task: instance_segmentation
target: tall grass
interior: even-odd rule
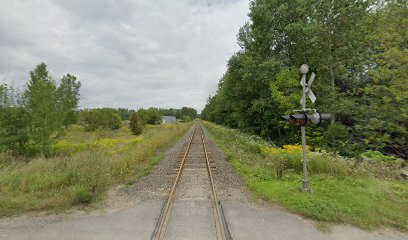
[[[359,162],[354,159],[348,159],[332,153],[309,153],[309,162],[310,182],[313,193],[304,193],[299,191],[302,181],[302,154],[300,146],[292,145],[281,148],[277,148],[272,144],[237,131],[233,130],[208,122],[203,122],[212,138],[224,152],[229,162],[244,179],[249,188],[255,196],[271,202],[279,203],[291,211],[324,222],[346,223],[355,225],[362,228],[369,229],[380,227],[392,227],[408,232],[408,183],[396,180],[393,168],[384,168],[383,163],[379,164],[371,160]],[[386,173],[378,176],[377,172]],[[390,177],[384,177],[388,173]]]
[[[185,124],[150,126],[146,128],[145,133],[139,137],[133,137],[127,128],[93,133],[85,132],[79,127],[73,127],[63,139],[54,146],[56,156],[49,158],[38,158],[30,160],[16,159],[6,154],[0,154],[0,216],[8,216],[31,210],[57,210],[66,209],[74,205],[94,203],[103,198],[109,186],[113,184],[124,183],[137,180],[137,176],[141,176],[155,166],[158,162],[156,156],[164,149],[175,143],[191,127],[191,123]]]

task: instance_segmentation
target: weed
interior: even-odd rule
[[[73,193],[74,193],[73,200],[73,204],[87,204],[91,203],[93,196],[92,192],[88,188],[84,187],[76,187],[78,188],[74,188]]]

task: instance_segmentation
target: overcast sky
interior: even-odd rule
[[[175,107],[190,106],[202,111],[209,94],[214,94],[219,79],[225,71],[228,58],[240,48],[236,43],[236,35],[239,29],[248,19],[248,0],[67,0],[0,0],[0,83],[8,83],[23,88],[29,79],[29,71],[41,62],[45,62],[53,76],[58,80],[66,73],[74,74],[82,82],[81,95],[81,107],[124,107],[136,109],[140,107]]]

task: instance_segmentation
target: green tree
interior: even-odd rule
[[[79,91],[81,86],[81,84],[75,76],[68,74],[62,77],[61,82],[57,90],[58,97],[60,106],[61,107],[60,111],[63,115],[63,125],[66,126],[77,122],[78,116],[78,108],[80,97]]]
[[[367,148],[397,155],[406,159],[408,158],[408,30],[408,2],[399,0],[388,1],[381,13],[375,34],[377,41],[376,53],[373,59],[376,63],[370,72],[370,78],[364,88],[360,93],[362,96],[360,99],[360,112],[362,113],[357,119],[357,127],[358,133],[357,137],[359,144],[363,144]]]
[[[9,100],[8,97],[8,86],[4,84],[2,85],[0,85],[0,106],[4,107],[4,106],[8,105]]]
[[[159,111],[160,115],[165,116],[175,116],[177,115],[177,111],[180,111],[177,109],[169,108],[171,109],[159,109]]]
[[[161,116],[158,109],[152,107],[148,109],[144,109],[142,108],[137,111],[138,115],[143,123],[144,124],[151,124],[153,125],[160,124],[161,120]]]
[[[131,109],[123,108],[118,108],[117,111],[120,116],[122,120],[130,120],[130,119],[132,115],[135,111]]]
[[[43,156],[47,153],[52,142],[61,133],[63,118],[58,96],[56,83],[50,75],[48,71],[45,63],[41,63],[32,71],[30,73],[31,80],[30,80],[24,93],[25,105],[27,111],[30,119],[30,144],[32,144],[34,148],[39,150]]]
[[[129,127],[133,134],[136,135],[140,135],[142,133],[143,129],[143,123],[140,119],[138,115],[138,113],[134,112],[131,117],[130,120]]]
[[[26,152],[28,142],[29,138],[29,120],[28,115],[26,109],[19,104],[21,101],[21,97],[12,87],[5,85],[0,85],[0,151],[9,151],[14,154],[22,154]]]
[[[30,121],[29,116],[25,108],[21,107],[8,107],[6,108],[0,107],[0,151],[9,151],[14,154],[26,154],[28,150],[28,146],[30,134],[30,130],[29,125]]]
[[[181,117],[182,117],[184,121],[186,117],[189,117],[190,121],[193,119],[195,119],[197,116],[197,112],[194,108],[186,107],[182,107],[182,109],[180,111]]]
[[[122,125],[122,121],[120,117],[117,112],[113,109],[110,109],[107,108],[103,109],[86,109],[81,111],[80,114],[80,121],[81,123],[84,127],[86,131],[94,131],[98,129],[98,128],[113,129],[111,130],[119,129]]]

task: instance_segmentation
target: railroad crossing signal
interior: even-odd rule
[[[308,122],[308,117],[306,113],[304,112],[300,114],[293,114],[282,116],[280,117],[283,119],[290,122],[290,123],[294,125],[294,124],[298,124],[302,126],[306,125]]]
[[[322,114],[315,109],[310,109],[311,113],[308,114],[307,111],[300,111],[300,114],[295,114],[293,113],[289,115],[281,116],[282,119],[288,121],[292,124],[298,124],[301,126],[305,126],[309,121],[313,123],[315,125],[319,125],[321,124],[323,120],[327,120],[330,119],[331,115],[329,114]]]
[[[302,110],[295,110],[292,112],[300,112],[297,114],[293,113],[289,115],[282,116],[281,119],[288,121],[292,124],[299,124],[301,127],[301,132],[303,152],[303,171],[304,175],[303,184],[300,190],[303,192],[311,192],[311,188],[309,187],[307,167],[307,159],[306,136],[306,132],[305,127],[309,120],[316,125],[320,124],[323,120],[330,119],[330,114],[323,114],[319,113],[316,109],[306,109],[306,101],[308,97],[314,104],[317,98],[311,90],[311,87],[316,76],[314,73],[312,73],[307,84],[306,79],[306,75],[309,71],[309,67],[307,64],[303,64],[299,69],[299,71],[302,76],[300,83],[302,87],[303,91],[303,95],[300,103],[302,106]]]

